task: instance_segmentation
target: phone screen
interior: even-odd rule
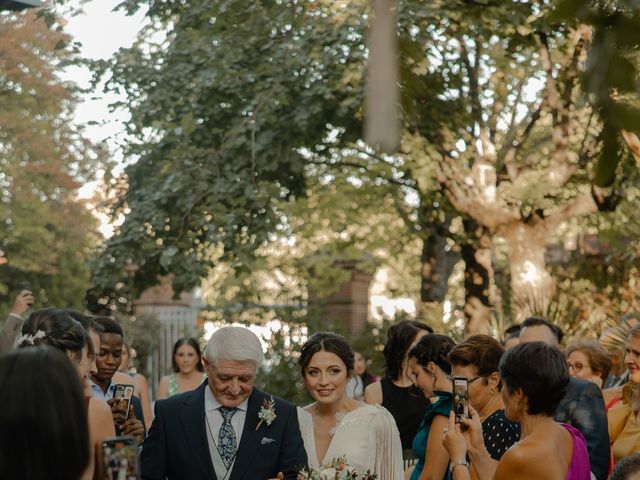
[[[118,409],[122,411],[127,419],[128,418],[129,408],[133,394],[134,390],[134,386],[125,384],[117,384],[115,386],[114,397],[117,401],[116,405]]]
[[[468,380],[464,377],[454,377],[453,382],[454,411],[455,415],[456,423],[460,423],[461,417],[470,418],[468,406]]]
[[[140,480],[138,458],[137,446],[135,438],[131,436],[119,436],[105,439],[102,443],[102,447],[105,473],[106,480]]]

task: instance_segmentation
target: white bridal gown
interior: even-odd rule
[[[346,456],[347,465],[355,468],[361,475],[368,470],[377,475],[377,480],[403,480],[402,448],[398,431],[394,419],[386,409],[378,405],[365,405],[350,412],[339,418],[329,447],[323,460],[317,458],[312,416],[305,410],[298,407],[298,416],[300,428],[310,467],[329,463],[334,459]]]

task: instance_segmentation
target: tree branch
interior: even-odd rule
[[[630,132],[626,130],[622,130],[621,133],[623,137],[630,149],[633,155],[637,165],[640,169],[640,140],[635,132]]]
[[[518,136],[517,132],[518,128],[523,125],[526,118],[522,120],[518,126],[512,129],[513,135],[510,135],[498,154],[498,162],[504,163],[510,180],[515,182],[519,174],[518,168],[515,162],[515,158],[519,150],[527,139],[535,124],[539,120],[544,102],[541,102],[536,109],[530,112],[529,119],[523,131]]]
[[[553,211],[543,220],[552,228],[564,221],[577,217],[592,214],[598,212],[598,207],[590,191],[580,195],[569,202]]]
[[[416,190],[416,185],[415,181],[397,179],[384,176],[377,173],[367,166],[359,163],[346,160],[334,161],[322,161],[310,159],[305,160],[308,164],[319,165],[333,168],[344,167],[363,170],[384,181],[393,184],[409,188]]]
[[[542,66],[546,73],[546,102],[550,109],[552,117],[552,137],[553,149],[551,155],[548,179],[552,186],[559,188],[564,186],[578,168],[571,160],[572,154],[569,149],[569,105],[563,104],[556,79],[554,77],[551,54],[546,33],[539,31],[538,36],[541,53]],[[570,90],[571,81],[564,86]]]
[[[483,126],[482,111],[479,96],[479,84],[478,75],[479,61],[477,55],[479,50],[476,50],[476,56],[475,63],[473,66],[469,57],[469,51],[463,37],[459,41],[460,54],[462,62],[469,76],[469,91],[472,114],[472,117],[482,131]]]
[[[519,221],[520,217],[518,213],[501,205],[493,199],[489,199],[484,191],[478,186],[470,175],[466,175],[456,164],[455,159],[445,158],[440,163],[437,175],[438,181],[442,184],[447,197],[458,212],[465,214],[484,226],[495,232],[502,226],[513,221]]]

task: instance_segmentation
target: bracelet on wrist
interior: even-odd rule
[[[469,468],[469,464],[466,458],[465,459],[451,460],[449,466],[449,470],[451,474],[453,474],[453,470],[458,466],[464,466],[468,468]]]

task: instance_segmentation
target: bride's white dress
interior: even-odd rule
[[[302,436],[308,458],[309,466],[313,467],[328,463],[337,458],[345,456],[348,465],[357,469],[358,473],[364,473],[368,470],[377,475],[378,480],[403,480],[402,448],[398,431],[394,419],[386,409],[378,405],[365,405],[343,415],[338,421],[328,449],[323,459],[318,459],[315,442],[313,422],[311,414],[304,409],[298,408],[298,417]]]

